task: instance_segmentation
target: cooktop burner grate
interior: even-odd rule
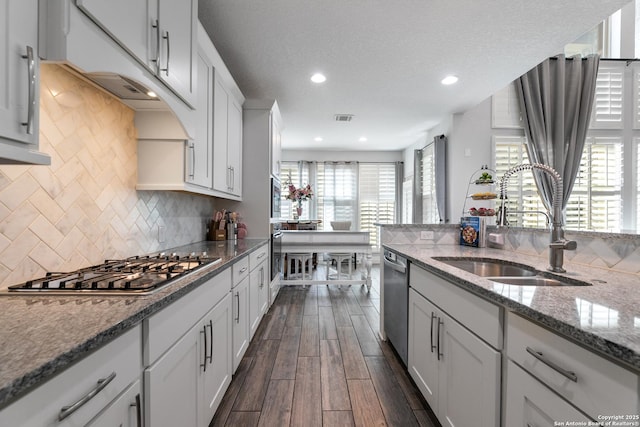
[[[193,253],[185,256],[176,254],[168,255],[162,254],[147,256],[136,256],[121,260],[105,260],[105,263],[69,272],[49,272],[43,277],[28,281],[22,284],[9,286],[8,293],[22,292],[50,294],[84,294],[119,295],[148,294],[166,285],[172,281],[205,265],[213,264],[221,261],[220,257],[209,257],[206,252],[199,255]]]

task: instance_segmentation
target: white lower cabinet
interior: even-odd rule
[[[249,257],[250,277],[250,302],[249,306],[250,324],[250,337],[253,337],[264,315],[267,311],[269,306],[269,262],[269,248],[267,243],[257,250],[251,253]]]
[[[232,290],[233,304],[233,325],[232,329],[233,337],[233,373],[238,368],[239,364],[247,349],[250,341],[249,314],[249,277],[245,276]]]
[[[576,413],[581,415],[577,420],[591,419],[597,421],[604,421],[598,417],[609,415],[636,416],[640,413],[640,379],[637,374],[607,360],[595,353],[514,313],[508,313],[506,317],[507,322],[506,349],[509,360],[508,382],[510,389],[518,389],[511,383],[523,378],[530,378],[530,383],[539,385],[536,398],[540,403],[528,395],[534,392],[526,389],[524,395],[510,392],[506,394],[507,426],[525,424],[533,412],[530,406],[535,404],[539,409],[538,413],[548,413],[547,424],[529,423],[533,425],[552,425],[548,420],[557,421],[573,420]],[[639,419],[626,419],[636,423]]]
[[[577,423],[582,422],[586,423],[574,425],[587,425],[591,419],[582,413],[511,361],[508,361],[507,371],[506,396],[507,402],[504,426],[543,427],[550,427],[557,426],[559,422],[573,421]]]
[[[141,389],[139,380],[142,365],[141,344],[141,329],[139,324],[46,382],[0,411],[0,426],[25,426],[70,427],[89,425],[109,425],[138,426],[135,406],[136,396],[140,395]],[[119,422],[111,423],[111,420],[125,420],[124,425]]]
[[[208,426],[223,395],[231,380],[231,356],[229,351],[231,344],[231,294],[227,295],[156,362],[145,370],[145,395],[148,399],[146,425],[155,427],[184,425],[195,426]]]
[[[443,426],[480,426],[493,427],[500,424],[500,370],[501,354],[484,342],[413,289],[409,291],[409,347],[408,366],[410,374],[416,383]]]
[[[146,334],[144,353],[144,391],[145,425],[149,427],[172,427],[177,425],[194,426],[208,426],[231,380],[232,372],[232,312],[231,269],[226,269],[205,283],[145,320]]]

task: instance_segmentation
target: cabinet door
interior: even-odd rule
[[[249,284],[250,280],[247,275],[232,291],[233,303],[233,371],[235,372],[248,347],[250,339],[250,291]]]
[[[259,325],[262,318],[268,307],[268,300],[269,296],[268,281],[266,267],[266,263],[264,262],[250,272],[250,335],[252,338]]]
[[[152,31],[150,17],[149,4],[150,0],[111,0],[107,2],[103,0],[76,0],[77,7],[87,15],[126,50],[143,64],[149,68],[149,36]]]
[[[12,141],[7,143],[25,149],[34,149],[25,144],[32,144],[37,146],[38,136],[39,88],[39,72],[37,27],[38,7],[38,0],[0,0],[0,26],[2,30],[0,36],[0,92],[0,137]],[[32,125],[29,133],[23,124],[28,122],[30,116]],[[28,53],[28,47],[32,55],[31,68],[29,68]],[[3,157],[10,157],[4,154],[4,149],[0,149]],[[33,103],[29,103],[32,96]]]
[[[228,96],[227,123],[228,127],[227,134],[227,150],[228,162],[230,169],[230,192],[235,195],[242,196],[242,106],[235,100],[233,96]]]
[[[435,306],[411,288],[409,294],[408,371],[428,403],[435,411],[437,407],[439,391],[438,386],[438,374],[439,364],[437,350],[437,325],[439,313]]]
[[[207,343],[209,347],[207,351],[206,370],[201,370],[199,426],[208,426],[231,381],[232,375],[232,357],[231,353],[232,341],[232,313],[231,294],[227,294],[225,298],[216,305],[204,318],[204,325],[210,335]],[[186,423],[182,423],[174,425],[193,425]],[[201,341],[204,345],[204,336],[201,335]]]
[[[206,362],[203,345],[199,344],[204,333],[209,334],[202,323],[200,321],[193,327],[155,363],[145,370],[144,392],[145,400],[145,422],[147,426],[170,427],[181,425],[188,426],[198,426],[198,413],[199,379],[201,368]]]
[[[227,193],[230,191],[230,171],[228,163],[227,146],[228,126],[227,122],[228,100],[229,96],[221,80],[216,73],[214,81],[213,106],[213,145],[214,149],[213,156],[213,189]]]
[[[583,422],[586,426],[590,419],[518,366],[509,360],[507,370],[505,422],[504,426],[516,426],[527,427],[531,426],[542,427],[548,427],[557,426],[559,421],[569,420],[576,423]]]
[[[176,1],[172,0],[158,0],[158,17],[160,28],[160,63],[158,76],[164,81],[181,97],[192,106],[196,106],[196,73],[195,75],[197,44],[197,0]]]
[[[467,426],[490,427],[499,425],[500,417],[500,370],[501,354],[489,346],[449,316],[441,312],[435,330],[436,337],[439,341],[440,356],[439,379],[439,393],[437,415],[443,426]]]
[[[141,386],[140,380],[137,380],[132,384],[103,411],[86,425],[88,427],[111,427],[115,426],[124,427],[142,427]]]
[[[212,152],[213,148],[212,125],[212,119],[213,107],[212,103],[213,83],[213,67],[210,61],[202,51],[198,51],[198,83],[197,104],[196,108],[197,114],[197,118],[196,131],[194,137],[187,145],[187,154],[185,159],[187,164],[185,181],[189,183],[201,186],[207,188],[211,188],[212,184]]]

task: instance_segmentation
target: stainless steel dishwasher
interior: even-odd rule
[[[384,274],[383,278],[384,288],[384,327],[386,336],[406,366],[408,354],[408,287],[409,289],[408,276],[407,259],[395,253],[385,249],[384,252]]]

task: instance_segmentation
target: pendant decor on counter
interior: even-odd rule
[[[305,187],[296,188],[293,184],[290,175],[287,182],[287,187],[290,192],[286,195],[286,199],[291,200],[294,208],[292,211],[293,219],[297,220],[301,217],[302,213],[302,201],[306,200],[310,200],[313,195],[313,191],[308,183]]]

